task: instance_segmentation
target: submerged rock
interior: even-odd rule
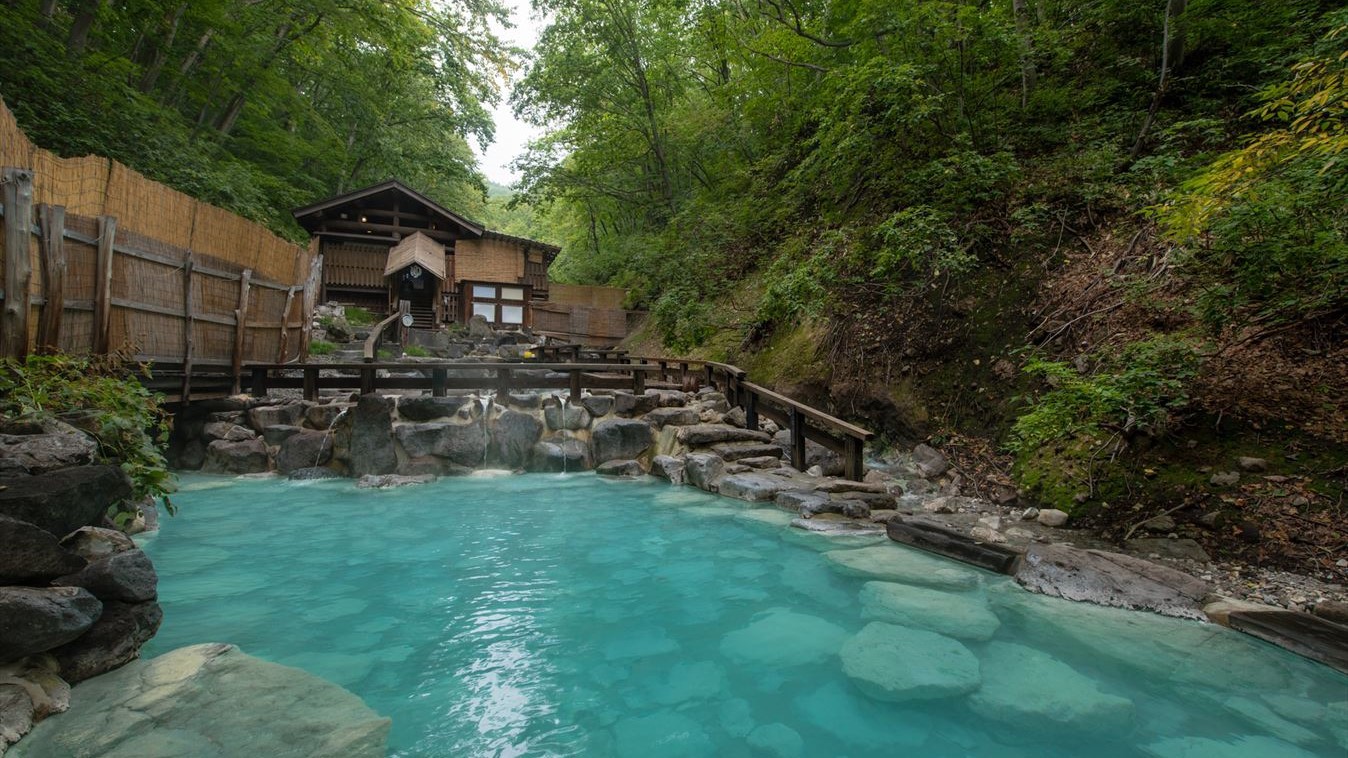
[[[356,488],[367,489],[383,489],[426,484],[436,480],[434,475],[419,475],[411,476],[388,474],[390,475],[366,475],[359,478],[356,483]]]
[[[982,658],[982,686],[969,699],[970,708],[982,717],[1045,733],[1052,733],[1062,730],[1096,735],[1126,731],[1131,725],[1134,710],[1132,700],[1101,692],[1092,680],[1041,650],[1013,643],[993,642],[985,649]]]
[[[1181,737],[1164,739],[1141,746],[1142,752],[1154,758],[1315,758],[1313,754],[1285,742],[1264,736],[1243,735],[1234,737],[1227,741],[1196,737]]]
[[[72,691],[70,711],[40,723],[10,754],[18,758],[91,758],[95,756],[237,756],[241,758],[305,756],[382,757],[385,753],[390,720],[378,716],[353,694],[305,672],[248,656],[232,645],[205,644],[182,648],[150,660],[134,662],[110,674],[87,681]]]
[[[960,639],[984,641],[990,639],[1000,626],[1000,621],[992,612],[982,594],[945,592],[889,582],[872,581],[865,584],[860,594],[863,610],[863,617],[932,631]]]
[[[871,578],[952,590],[968,590],[979,586],[981,579],[979,573],[949,561],[929,556],[914,550],[896,545],[878,545],[854,550],[835,550],[824,554],[827,559],[847,573]]]
[[[978,660],[962,643],[937,633],[880,622],[872,622],[843,644],[840,652],[844,673],[866,694],[876,699],[897,702],[922,699],[935,699],[965,694],[979,688],[980,672]]]
[[[757,616],[748,626],[731,632],[722,639],[720,650],[727,658],[742,663],[762,664],[775,667],[801,665],[823,661],[836,654],[847,635],[844,629],[822,618],[779,607],[771,609]]]

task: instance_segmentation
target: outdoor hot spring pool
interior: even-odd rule
[[[658,482],[607,481],[581,474],[459,478],[388,491],[357,490],[350,481],[290,482],[187,477],[175,500],[181,512],[145,543],[158,569],[166,622],[144,655],[207,641],[228,641],[261,658],[304,669],[349,688],[392,722],[390,753],[409,756],[585,755],[590,756],[1114,756],[1217,757],[1343,756],[1348,738],[1348,677],[1223,628],[1054,600],[1025,593],[1006,579],[872,538],[830,539],[788,528],[785,513]],[[847,673],[881,680],[896,667],[918,667],[969,692],[893,703]],[[847,564],[873,566],[880,575],[866,576]]]

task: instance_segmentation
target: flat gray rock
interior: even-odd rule
[[[189,755],[198,758],[277,758],[319,756],[384,757],[390,721],[377,715],[356,696],[331,683],[295,669],[250,657],[231,645],[213,643],[182,648],[153,659],[137,661],[80,685],[72,691],[70,711],[40,722],[9,754],[17,758],[148,758]]]
[[[736,442],[770,442],[773,438],[764,432],[753,431],[723,424],[697,424],[683,427],[678,430],[678,439],[685,444],[694,447],[712,445],[717,443]]]
[[[826,660],[836,654],[847,635],[844,629],[822,618],[778,607],[760,614],[746,627],[728,633],[722,640],[720,648],[722,654],[735,662],[763,664],[780,667],[810,664]]]
[[[51,578],[81,570],[86,564],[86,560],[77,554],[67,550],[59,543],[56,536],[46,530],[27,522],[0,516],[0,584],[44,583]]]
[[[1030,591],[1067,599],[1136,610],[1147,610],[1173,617],[1205,620],[1201,604],[1209,589],[1205,583],[1183,572],[1131,556],[1098,550],[1081,550],[1063,545],[1037,544],[1029,547],[1014,576],[1016,581]]]
[[[778,492],[795,488],[794,484],[780,477],[764,474],[743,473],[726,476],[720,480],[717,486],[720,495],[753,502],[772,501]]]
[[[861,690],[872,698],[894,702],[951,697],[971,692],[980,687],[980,662],[963,644],[951,638],[932,632],[880,622],[872,622],[843,644],[840,654],[844,672]]]

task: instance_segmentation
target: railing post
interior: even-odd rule
[[[864,475],[863,448],[862,441],[849,435],[844,438],[845,442],[845,478],[852,481],[861,481]]]
[[[5,166],[0,179],[3,190],[4,213],[5,271],[3,307],[0,311],[0,357],[22,359],[29,353],[29,326],[31,302],[30,284],[32,276],[30,248],[33,202],[33,173],[26,169]]]
[[[375,381],[376,369],[371,365],[365,365],[360,368],[360,394],[364,395],[375,393]]]
[[[446,388],[447,380],[447,370],[442,367],[437,367],[432,369],[432,395],[435,397],[445,397],[447,394]]]
[[[255,397],[266,397],[268,389],[267,386],[268,373],[267,369],[260,367],[253,367],[251,378],[251,394]]]
[[[644,362],[633,369],[632,376],[633,391],[635,395],[641,395],[645,393],[645,371],[641,369],[645,366]]]
[[[791,461],[793,467],[801,471],[805,471],[806,454],[805,419],[803,414],[796,408],[792,407],[789,412],[790,426]]]
[[[746,389],[744,406],[746,428],[752,431],[757,431],[759,428],[759,421],[757,409],[757,395],[750,389]]]
[[[303,396],[305,400],[314,401],[318,399],[318,379],[319,369],[316,367],[305,367],[303,370]]]
[[[667,378],[668,362],[661,359],[658,363],[660,369],[659,374],[659,381],[665,382]]]
[[[708,386],[714,388],[715,390],[716,386],[714,379],[714,368],[709,364],[704,366],[706,381]]]
[[[509,393],[513,373],[511,369],[497,369],[498,396],[502,396]]]
[[[582,397],[581,371],[576,370],[569,371],[570,389],[570,402],[579,402]]]

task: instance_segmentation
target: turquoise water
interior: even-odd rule
[[[147,656],[201,641],[228,641],[259,657],[297,667],[344,685],[392,720],[391,753],[398,756],[636,755],[977,756],[1343,756],[1348,735],[1348,677],[1222,628],[1057,601],[1027,594],[1004,579],[874,539],[832,540],[785,527],[789,515],[663,483],[608,481],[583,474],[445,479],[430,485],[385,491],[356,490],[350,481],[282,482],[188,477],[175,501],[182,510],[144,543],[158,568],[165,621]],[[889,702],[844,674],[841,650],[876,617],[958,635],[982,668],[982,690],[938,699]],[[907,647],[862,662],[861,669],[927,665],[938,658],[933,650]],[[873,557],[900,559],[903,581],[877,584],[846,564],[867,565]]]

